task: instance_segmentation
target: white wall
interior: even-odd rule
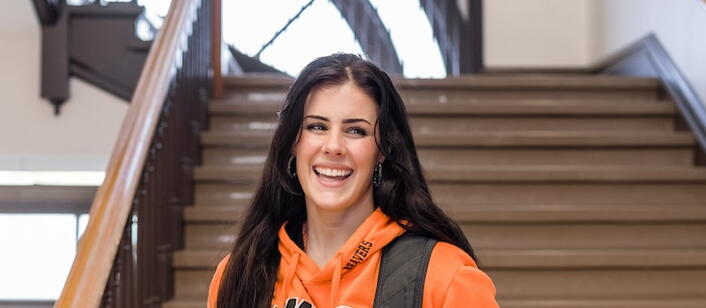
[[[483,2],[484,60],[485,66],[489,68],[576,68],[588,66],[593,59],[590,50],[589,34],[592,30],[592,13],[595,9],[595,0],[487,0]]]
[[[702,102],[706,103],[706,3],[701,0],[597,0],[597,8],[594,19],[595,31],[590,39],[595,41],[590,52],[592,60],[596,60],[609,55],[650,33],[654,32],[667,51],[690,82],[701,98]]]
[[[0,170],[104,170],[118,132],[120,125],[128,107],[127,103],[103,91],[74,78],[70,83],[71,98],[63,106],[59,117],[53,116],[53,106],[39,97],[40,77],[40,29],[30,1],[10,1],[7,8],[0,11],[0,82],[2,88],[0,92]]]

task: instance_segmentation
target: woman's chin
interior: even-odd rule
[[[326,183],[330,185],[322,185],[322,179],[312,179],[311,185],[307,185],[309,189],[305,189],[305,194],[307,201],[307,206],[312,206],[320,210],[327,211],[340,211],[347,212],[362,204],[366,204],[365,200],[370,199],[372,204],[372,187],[367,187],[368,191],[364,188],[360,187],[362,184],[356,181],[355,177],[350,177],[337,185],[329,183]]]
[[[361,202],[366,198],[361,198],[354,200],[351,198],[343,196],[339,193],[335,193],[322,192],[321,194],[312,198],[308,198],[307,206],[313,206],[317,210],[329,212],[348,212],[352,210],[355,211],[358,207],[365,206],[366,202]]]
[[[345,200],[341,200],[339,195],[339,198],[325,198],[327,197],[319,198],[313,198],[311,204],[316,208],[320,210],[329,211],[344,211],[350,207],[350,203]]]

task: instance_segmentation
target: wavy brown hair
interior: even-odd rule
[[[271,304],[281,255],[278,250],[278,230],[286,221],[304,221],[306,217],[305,201],[297,177],[288,177],[288,160],[302,126],[304,106],[310,92],[323,86],[338,85],[351,81],[372,97],[379,107],[377,127],[380,139],[376,141],[378,149],[384,156],[382,182],[373,192],[375,206],[409,231],[450,243],[462,249],[475,259],[472,248],[459,226],[444,213],[433,201],[417,155],[404,104],[388,75],[373,64],[356,55],[338,53],[317,59],[307,65],[289,89],[268,154],[260,183],[241,224],[220,284],[217,303],[217,308],[250,307],[269,308]]]

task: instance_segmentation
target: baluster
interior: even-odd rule
[[[181,210],[193,201],[193,187],[191,183],[191,168],[199,159],[199,132],[206,123],[209,81],[208,77],[211,51],[210,1],[204,0],[196,13],[192,32],[187,41],[187,48],[181,58],[183,62],[174,76],[164,102],[135,197],[133,201],[131,218],[126,225],[101,302],[101,307],[112,308],[145,307],[160,307],[163,301],[173,296],[173,276],[171,268],[171,253],[182,245],[183,237]],[[132,225],[138,228],[133,235]],[[133,243],[133,236],[138,240]]]

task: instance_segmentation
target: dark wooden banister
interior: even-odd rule
[[[101,304],[106,286],[124,230],[133,209],[133,204],[154,135],[163,112],[163,108],[177,71],[183,64],[185,50],[201,0],[173,0],[161,31],[157,35],[140,78],[130,106],[121,127],[117,140],[113,149],[104,181],[98,190],[91,207],[89,223],[81,240],[70,272],[60,296],[56,302],[54,307],[97,307]]]

